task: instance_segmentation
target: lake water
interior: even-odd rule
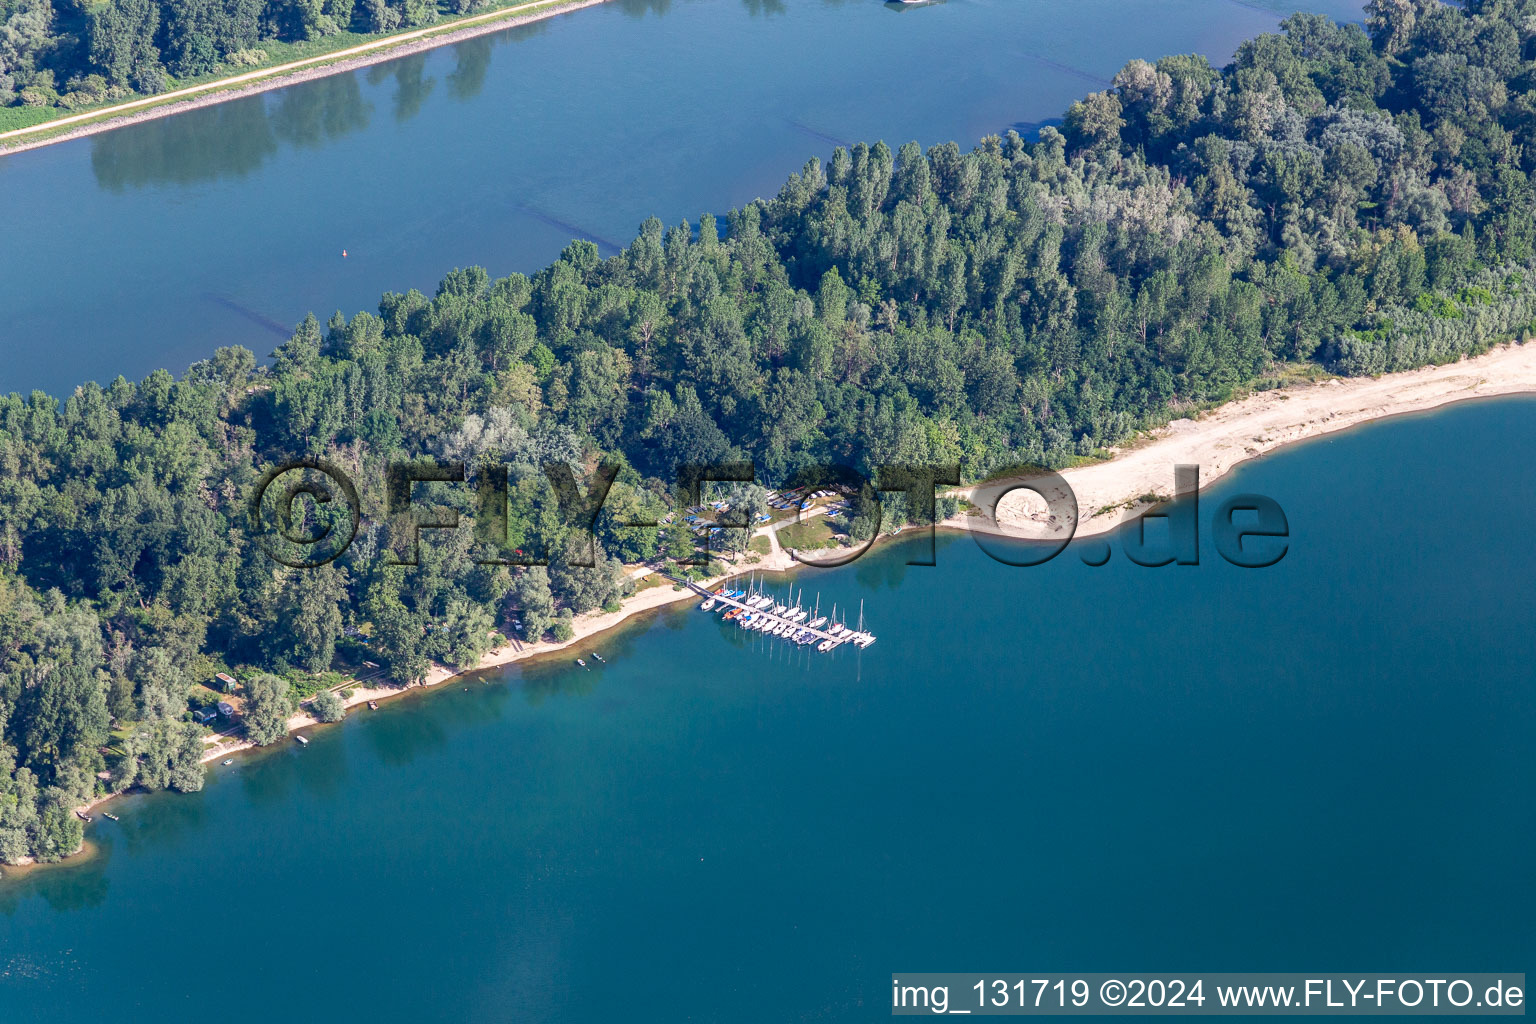
[[[940,540],[936,567],[907,567],[918,545],[897,543],[840,570],[802,572],[796,582],[847,609],[862,601],[880,641],[866,652],[795,656],[683,605],[592,644],[610,663],[587,672],[564,657],[401,700],[212,773],[204,793],[130,798],[90,831],[100,856],[0,887],[0,1019],[154,1021],[215,1014],[222,1021],[293,1019],[784,1022],[884,1020],[891,971],[1520,970],[1536,960],[1531,852],[1536,846],[1532,605],[1536,598],[1536,469],[1519,439],[1536,434],[1536,401],[1510,399],[1385,423],[1291,449],[1242,468],[1203,499],[1205,521],[1223,494],[1253,490],[1280,501],[1291,523],[1291,551],[1273,569],[1237,570],[1205,547],[1200,567],[1137,568],[1117,550],[1104,568],[1089,568],[1070,550],[1041,569],[1006,568],[963,538]],[[1466,452],[1478,452],[1476,481],[1453,481]]]
[[[1535,959],[1532,637],[1535,401],[1512,399],[1390,422],[1292,449],[1244,467],[1203,499],[1251,489],[1283,504],[1293,532],[1290,554],[1273,569],[1237,570],[1205,548],[1200,567],[1085,566],[1072,550],[1040,569],[1006,568],[960,537],[940,540],[937,567],[907,567],[917,544],[895,543],[846,568],[796,577],[826,605],[865,606],[880,643],[824,658],[755,641],[684,605],[593,643],[610,663],[584,672],[564,657],[418,693],[211,772],[202,794],[129,797],[89,830],[96,858],[0,882],[0,1021],[313,1019],[765,1022],[884,1019],[892,970],[1522,970]],[[303,311],[370,308],[385,288],[432,287],[447,267],[477,262],[498,273],[541,266],[575,234],[621,245],[648,213],[673,221],[749,201],[838,139],[963,140],[1052,118],[1131,57],[1196,50],[1219,56],[1278,17],[1263,5],[1198,0],[966,0],[901,12],[872,1],[617,3],[432,53],[0,161],[0,389],[66,391],[81,379],[180,368],[225,343],[267,352]],[[1478,477],[1454,479],[1471,451]]]
[[[384,290],[434,289],[446,269],[478,263],[497,275],[543,267],[575,236],[591,237],[612,252],[652,213],[671,223],[775,193],[788,173],[842,141],[961,141],[1061,117],[1071,101],[1104,84],[1130,58],[1196,51],[1224,61],[1239,41],[1276,25],[1280,14],[1301,5],[1341,18],[1360,18],[1356,0],[952,0],[942,5],[895,11],[874,0],[619,0],[605,5],[366,69],[0,159],[0,392],[42,388],[64,396],[85,379],[138,378],[161,366],[179,372],[220,345],[242,344],[265,357],[306,313],[373,309]]]

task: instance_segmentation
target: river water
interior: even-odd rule
[[[85,379],[139,378],[161,366],[178,373],[220,345],[242,344],[264,358],[308,311],[373,309],[384,290],[433,289],[449,268],[479,263],[497,275],[543,267],[575,236],[597,239],[605,252],[626,243],[648,215],[674,223],[772,194],[808,158],[858,140],[974,143],[984,135],[1060,117],[1072,100],[1101,87],[1132,57],[1199,51],[1221,62],[1242,39],[1272,27],[1294,4],[1196,0],[954,0],[938,6],[893,10],[874,0],[617,0],[608,4],[380,65],[0,159],[0,393],[41,388],[63,396]],[[1312,0],[1310,6],[1341,18],[1359,18],[1358,3]]]

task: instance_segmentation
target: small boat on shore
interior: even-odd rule
[[[81,811],[77,810],[75,813],[79,819],[86,823],[91,823],[93,820],[91,816]]]
[[[376,700],[367,700],[367,705],[370,710],[378,710],[378,704]]]

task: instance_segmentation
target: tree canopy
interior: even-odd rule
[[[1223,70],[1194,55],[1133,62],[1036,139],[990,135],[976,147],[860,144],[808,163],[771,198],[668,228],[653,217],[616,257],[579,240],[538,273],[493,279],[481,268],[453,269],[434,293],[385,293],[376,310],[304,321],[264,366],[244,349],[222,348],[184,373],[83,385],[62,400],[39,392],[0,398],[0,858],[60,856],[79,842],[71,807],[112,786],[197,786],[187,691],[211,659],[247,666],[246,727],[272,739],[289,711],[284,676],[326,670],[347,631],[363,634],[390,678],[421,679],[431,662],[475,664],[500,623],[534,640],[626,592],[623,564],[686,553],[687,531],[630,527],[672,509],[679,463],[752,461],[763,484],[813,465],[958,464],[969,478],[1024,461],[1062,466],[1196,407],[1312,369],[1364,375],[1455,359],[1529,332],[1536,316],[1532,171],[1536,163],[1535,2],[1484,0],[1459,8],[1418,0],[1376,0],[1364,29],[1301,13],[1242,46]],[[297,455],[328,459],[359,482],[364,524],[346,555],[317,570],[276,564],[246,528],[245,504],[266,467]],[[585,492],[601,462],[619,467],[590,547],[569,526],[543,467],[566,465]],[[428,458],[466,463],[468,480],[414,484],[410,513],[388,508],[387,464]],[[504,537],[477,533],[483,482],[506,475]],[[299,526],[318,535],[341,511],[300,495],[291,506]],[[120,18],[153,20],[150,0],[114,0]],[[457,528],[415,530],[425,511],[459,513]],[[762,494],[742,487],[738,503],[755,511]],[[130,69],[140,50],[113,50]]]

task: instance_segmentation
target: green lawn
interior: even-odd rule
[[[28,127],[73,112],[59,108],[14,106],[12,107],[0,107],[0,132],[9,131]]]
[[[779,532],[779,539],[782,546],[803,550],[812,550],[837,546],[839,542],[835,538],[831,524],[825,516],[819,516],[814,519],[783,528]]]

